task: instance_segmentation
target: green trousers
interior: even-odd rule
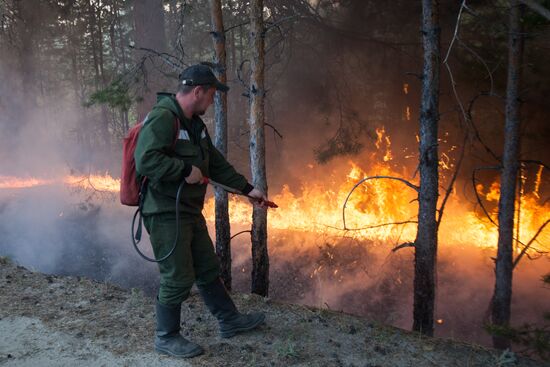
[[[160,274],[160,285],[158,297],[160,303],[166,305],[179,305],[188,298],[191,288],[196,280],[198,286],[208,284],[215,280],[220,275],[220,265],[218,257],[215,253],[213,244],[208,232],[205,220],[202,214],[195,215],[181,213],[179,220],[179,231],[177,244],[173,254],[165,260],[158,263]],[[174,243],[176,232],[176,218],[175,213],[161,213],[143,217],[145,227],[149,234],[154,254],[157,259],[166,255],[171,249]]]

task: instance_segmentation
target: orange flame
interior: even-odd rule
[[[120,180],[112,177],[106,173],[103,175],[78,176],[70,175],[65,176],[60,179],[40,179],[32,177],[28,178],[21,178],[10,176],[0,176],[0,189],[19,189],[58,184],[64,184],[70,187],[82,189],[117,193],[120,188]]]
[[[416,218],[417,212],[416,193],[399,182],[391,180],[371,180],[358,187],[351,196],[346,206],[345,212],[347,232],[343,230],[342,215],[342,206],[348,194],[356,183],[364,177],[377,175],[400,176],[386,166],[379,165],[366,172],[350,161],[351,169],[340,185],[334,188],[329,183],[336,181],[336,177],[331,177],[324,183],[313,183],[302,186],[299,192],[292,192],[288,186],[284,186],[281,192],[271,197],[279,205],[279,209],[270,212],[268,221],[270,228],[276,229],[318,233],[340,236],[345,233],[359,239],[379,241],[414,241],[416,233]],[[473,246],[485,248],[495,248],[499,235],[496,226],[483,219],[471,209],[471,205],[453,191],[447,203],[439,232],[440,242],[445,245]],[[525,194],[522,199],[521,240],[525,243],[532,237],[548,215],[550,204],[540,204],[534,194]],[[251,222],[252,209],[249,203],[236,197],[231,197],[229,203],[230,219],[233,224],[247,225]],[[484,193],[482,185],[478,185],[478,190],[487,201],[498,200],[499,183],[493,183],[488,192]],[[214,198],[207,200],[205,207],[205,217],[214,220]],[[550,230],[539,236],[539,246],[548,243]],[[409,223],[398,225],[377,226],[383,224],[409,221]]]
[[[369,180],[358,186],[349,197],[344,211],[343,205],[350,192],[362,178],[373,176],[411,177],[405,167],[399,172],[394,169],[390,149],[391,141],[382,128],[376,130],[378,138],[376,142],[381,157],[377,159],[380,163],[369,163],[368,169],[363,169],[357,163],[349,162],[349,170],[344,174],[323,175],[324,179],[320,182],[303,181],[298,189],[292,190],[285,184],[279,192],[270,198],[279,205],[279,209],[269,211],[268,225],[272,229],[298,231],[333,236],[347,235],[359,239],[383,242],[401,243],[414,241],[416,235],[417,193],[399,181],[384,179]],[[497,227],[476,213],[469,203],[454,190],[447,202],[439,232],[440,242],[445,245],[471,246],[493,248],[497,245],[498,236]],[[119,191],[120,180],[105,174],[85,176],[68,175],[59,179],[18,178],[0,175],[0,189],[18,189],[55,184],[63,184],[72,188],[115,193]],[[547,218],[550,211],[550,202],[541,202],[539,194],[542,170],[538,170],[533,193],[523,193],[521,204],[521,222],[517,230],[523,243],[528,242]],[[249,202],[237,196],[231,196],[229,200],[230,219],[232,224],[248,226],[251,222],[252,208]],[[496,221],[500,190],[498,182],[493,182],[487,189],[480,183],[476,188],[490,207],[490,213]],[[204,214],[208,220],[214,221],[214,197],[205,202]],[[539,249],[547,250],[550,231],[545,230],[535,243]],[[450,157],[443,153],[440,168],[449,169],[454,166]],[[313,172],[318,167],[308,163],[308,172]],[[346,228],[342,224],[344,215]]]
[[[0,176],[0,189],[17,189],[28,188],[38,186],[50,185],[53,181],[52,180],[48,180],[33,178],[22,179],[17,177],[9,176]]]

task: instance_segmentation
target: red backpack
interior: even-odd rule
[[[140,132],[147,118],[142,122],[138,123],[129,130],[123,141],[122,162],[122,167],[120,189],[120,200],[123,205],[134,206],[139,206],[140,202],[140,193],[141,187],[147,178],[143,178],[142,182],[138,182],[134,154]],[[176,116],[174,125],[175,131],[175,138],[172,148],[174,148],[177,140],[180,127],[179,121]]]

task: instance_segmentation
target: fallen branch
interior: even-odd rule
[[[444,209],[448,199],[449,198],[458,175],[460,168],[462,164],[465,153],[466,144],[468,137],[468,133],[465,133],[464,139],[462,148],[459,159],[456,166],[453,176],[445,193],[443,200],[439,209],[437,209],[438,216],[436,222],[436,228],[438,229],[440,225],[442,218]]]
[[[536,233],[531,239],[524,247],[521,252],[516,258],[513,263],[512,269],[514,269],[525,254],[532,244],[548,223],[550,223],[550,219],[546,220],[541,226]]]
[[[344,231],[359,231],[378,228],[388,226],[394,225],[398,225],[411,224],[418,223],[418,221],[414,220],[409,220],[405,221],[397,222],[386,223],[368,226],[367,227],[355,228],[342,228],[326,225],[325,226],[325,227]]]
[[[356,188],[361,184],[367,181],[367,180],[376,179],[387,179],[396,180],[401,182],[415,190],[418,194],[420,188],[417,186],[406,180],[402,178],[390,176],[369,176],[371,177],[366,177],[361,180],[356,184],[354,186],[351,190],[347,196],[343,206],[342,213],[343,222],[344,230],[347,230],[345,219],[345,211],[347,203],[351,195]]]
[[[241,234],[249,232],[247,233],[251,233],[251,230],[244,230],[242,231],[241,231],[237,233],[230,237],[229,241],[230,241],[234,238]]]
[[[534,0],[518,0],[522,3],[528,6],[529,8],[548,20],[550,20],[550,10],[549,10]]]
[[[415,247],[415,243],[413,242],[408,242],[401,244],[397,246],[390,251],[395,252],[403,248],[410,247]]]

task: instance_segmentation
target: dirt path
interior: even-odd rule
[[[278,304],[252,295],[234,295],[235,301],[241,310],[261,309],[266,312],[268,323],[257,331],[229,339],[221,339],[217,334],[216,323],[195,293],[184,305],[182,311],[183,330],[187,336],[205,348],[206,354],[189,360],[179,360],[155,354],[152,350],[154,323],[153,300],[136,290],[125,290],[112,285],[76,277],[61,277],[32,272],[0,258],[0,365],[5,366],[254,366],[364,366],[543,366],[544,364],[522,358],[514,362],[503,359],[501,353],[481,347],[448,340],[424,338],[415,333],[373,323],[366,319],[340,313],[292,305]]]

